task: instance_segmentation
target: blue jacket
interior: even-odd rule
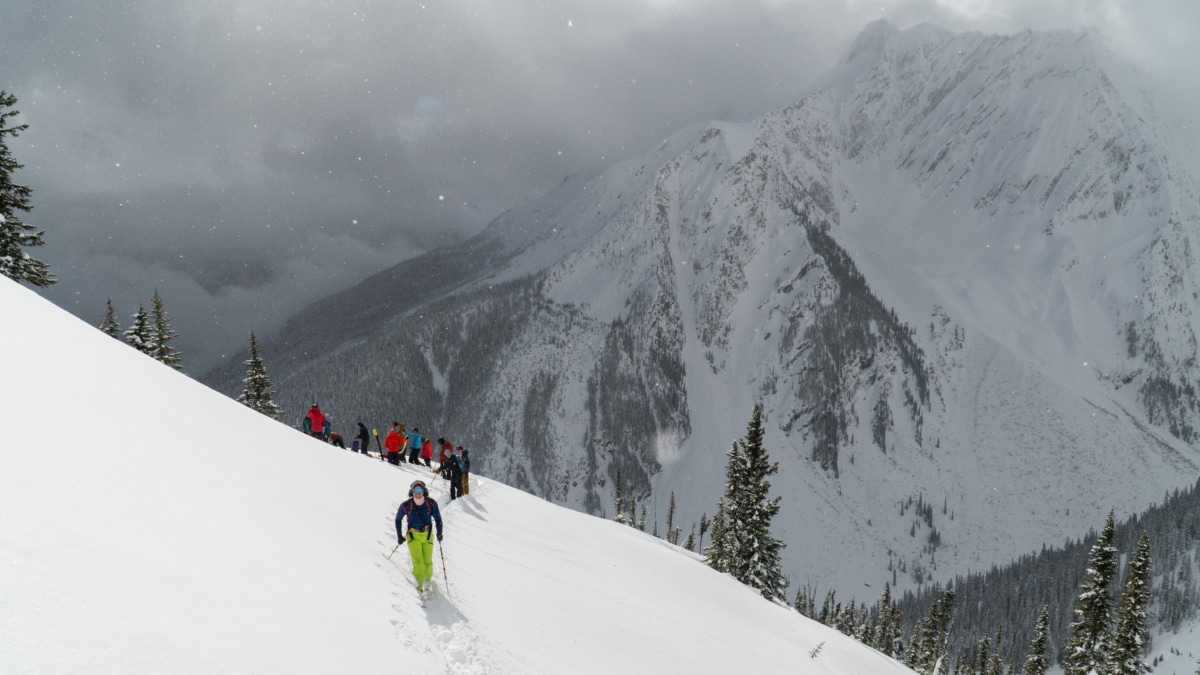
[[[422,434],[410,432],[405,432],[410,441],[409,446],[410,451],[415,448],[419,451],[421,447],[424,438]]]
[[[407,529],[401,524],[406,515],[408,519],[408,528],[417,531],[428,531],[435,523],[438,540],[442,537],[443,527],[442,520],[437,502],[430,497],[426,497],[425,504],[417,506],[411,498],[403,502],[397,512],[395,521],[398,540],[404,540]]]

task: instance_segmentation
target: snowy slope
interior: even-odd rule
[[[0,671],[7,675],[51,673],[512,673],[713,672],[902,673],[911,671],[835,632],[763,599],[680,550],[630,528],[565,509],[479,476],[468,498],[448,504],[443,482],[431,481],[446,518],[445,565],[436,564],[440,593],[422,610],[408,576],[404,549],[386,561],[395,540],[392,517],[410,481],[424,470],[396,468],[309,439],[133,351],[6,279],[0,277],[0,372],[5,373],[0,399],[8,432],[0,456]]]

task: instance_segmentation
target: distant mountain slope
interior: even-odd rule
[[[869,26],[816,91],[752,124],[713,123],[682,130],[654,150],[587,180],[570,178],[544,198],[511,210],[465,245],[420,256],[308,309],[262,349],[287,409],[300,412],[315,398],[347,429],[357,417],[379,426],[397,418],[471,447],[477,470],[562,504],[610,516],[615,476],[663,524],[669,494],[677,494],[684,531],[715,506],[729,443],[742,434],[753,403],[763,402],[768,447],[782,468],[771,489],[785,498],[777,526],[793,581],[815,578],[847,589],[890,580],[915,585],[996,562],[1086,530],[1113,506],[1126,515],[1196,475],[1196,292],[1197,193],[1127,71],[1087,32],[955,34],[927,25],[901,31],[881,21]],[[234,364],[206,381],[235,395],[242,369]],[[934,506],[914,515],[912,501]]]

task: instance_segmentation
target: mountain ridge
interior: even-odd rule
[[[784,541],[825,541],[825,532],[840,532],[838,564],[797,546],[785,551],[785,570],[796,580],[807,572],[846,588],[880,581],[902,563],[917,586],[1084,530],[1114,502],[1120,512],[1138,510],[1200,469],[1189,443],[1197,428],[1195,325],[1187,300],[1197,282],[1190,268],[1198,225],[1194,181],[1178,168],[1145,106],[1121,93],[1128,79],[1092,35],[1065,31],[996,36],[871,24],[822,85],[796,103],[747,124],[715,123],[682,129],[657,148],[588,179],[570,178],[543,199],[514,208],[465,245],[435,253],[459,264],[455,273],[426,280],[403,278],[432,264],[434,252],[407,262],[320,306],[323,316],[341,311],[383,327],[340,339],[299,322],[263,347],[282,398],[296,411],[318,398],[341,424],[400,418],[471,446],[479,470],[559,503],[608,516],[617,472],[629,493],[657,512],[671,492],[680,498],[676,522],[693,523],[716,508],[727,445],[740,434],[753,402],[763,402],[768,447],[782,469],[773,487],[784,499],[778,527]],[[898,504],[918,495],[947,505],[937,523],[911,525]],[[232,394],[238,369],[205,380]]]

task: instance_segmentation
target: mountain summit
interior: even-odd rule
[[[553,501],[611,516],[615,476],[660,523],[670,494],[678,497],[684,530],[716,508],[728,445],[742,433],[754,403],[762,402],[770,456],[781,465],[771,490],[784,498],[777,526],[790,576],[855,589],[862,583],[920,584],[1083,533],[1108,509],[1138,511],[1168,488],[1189,484],[1197,471],[1196,329],[1198,201],[1194,180],[1182,171],[1132,72],[1087,31],[1024,32],[1011,36],[953,33],[926,24],[902,31],[879,21],[865,29],[844,60],[803,99],[749,124],[711,123],[682,130],[652,150],[589,179],[569,178],[542,198],[504,213],[474,240],[407,261],[308,308],[263,348],[287,410],[298,410],[316,397],[338,422],[399,420],[434,429],[470,448],[477,470]],[[238,367],[208,378],[217,387],[236,394]]]

